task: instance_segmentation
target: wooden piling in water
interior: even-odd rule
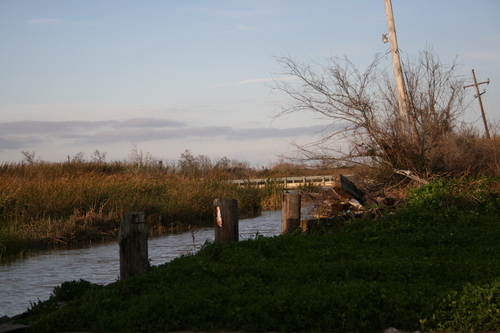
[[[216,198],[213,203],[214,213],[214,221],[215,241],[224,242],[235,241],[239,241],[238,213],[238,201],[235,199],[226,199]]]
[[[301,211],[301,197],[299,193],[284,193],[283,196],[282,208],[281,233],[283,234],[290,233],[294,231],[300,227]]]
[[[119,236],[120,260],[120,279],[125,279],[133,276],[142,274],[150,270],[150,265],[148,255],[148,243],[147,245],[148,231],[145,219],[145,212],[128,212],[123,214],[120,226]]]

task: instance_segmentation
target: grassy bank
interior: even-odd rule
[[[170,172],[160,167],[141,167],[137,165],[122,163],[98,163],[84,162],[44,163],[28,164],[22,163],[0,165],[0,261],[43,248],[58,246],[68,246],[74,244],[116,238],[122,214],[128,211],[146,211],[147,220],[151,234],[156,235],[187,226],[208,225],[212,220],[212,203],[215,198],[236,198],[239,202],[239,208],[241,216],[250,216],[265,208],[275,208],[280,204],[282,187],[276,184],[269,184],[266,188],[248,187],[239,187],[226,181],[230,175],[222,172],[213,172],[202,178],[190,174]]]
[[[161,332],[183,330],[293,331],[372,332],[394,327],[405,330],[472,331],[500,330],[500,179],[466,180],[452,181],[436,181],[412,193],[406,206],[389,216],[375,220],[351,221],[340,233],[302,234],[298,233],[270,238],[261,237],[243,242],[206,244],[198,254],[179,258],[169,263],[156,267],[149,273],[102,287],[85,281],[67,282],[54,290],[54,294],[49,300],[33,305],[28,320],[34,332],[75,331],[125,332]]]

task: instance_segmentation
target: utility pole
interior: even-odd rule
[[[485,93],[486,92],[484,89],[483,93],[480,93],[479,89],[479,85],[484,84],[486,84],[485,83],[489,85],[490,81],[489,79],[486,81],[478,83],[476,79],[476,77],[474,69],[472,69],[472,73],[474,81],[474,84],[466,86],[463,87],[465,88],[475,86],[477,94],[473,96],[478,98],[482,115],[483,121],[485,128],[486,136],[489,140],[490,139],[490,135],[488,126],[483,106],[482,102],[481,95]]]
[[[394,19],[391,0],[384,0],[388,27],[388,31],[395,77],[397,91],[398,93],[398,104],[402,126],[406,132],[408,137],[414,144],[418,142],[418,135],[413,114],[406,86],[403,75],[398,46]]]

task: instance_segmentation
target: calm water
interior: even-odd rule
[[[53,288],[66,281],[83,279],[94,283],[103,284],[111,283],[117,280],[119,276],[119,245],[117,241],[108,243],[88,246],[78,249],[47,251],[25,259],[17,260],[8,265],[0,266],[0,317],[4,315],[12,316],[26,311],[30,306],[30,302],[47,299],[51,295]],[[190,254],[196,252],[208,240],[212,241],[214,237],[214,228],[202,228],[192,231],[162,236],[148,240],[148,253],[152,265],[160,265],[184,254]],[[270,236],[279,235],[281,227],[281,211],[264,212],[260,217],[239,220],[239,231],[241,240],[253,238],[257,235]]]

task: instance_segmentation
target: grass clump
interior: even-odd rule
[[[32,306],[28,320],[33,332],[63,331],[142,332],[161,332],[183,330],[297,331],[372,332],[394,327],[404,330],[442,330],[451,331],[498,330],[500,302],[499,284],[500,268],[500,215],[498,195],[488,190],[497,180],[461,180],[432,183],[416,191],[409,197],[407,205],[392,215],[375,220],[365,219],[351,222],[339,233],[309,234],[296,233],[269,238],[261,237],[241,242],[225,243],[207,243],[197,254],[178,258],[169,263],[155,267],[148,273],[102,287],[82,281],[72,283],[73,287],[56,289],[50,299]],[[454,185],[469,188],[469,193],[454,192]],[[62,289],[75,291],[62,295]]]

